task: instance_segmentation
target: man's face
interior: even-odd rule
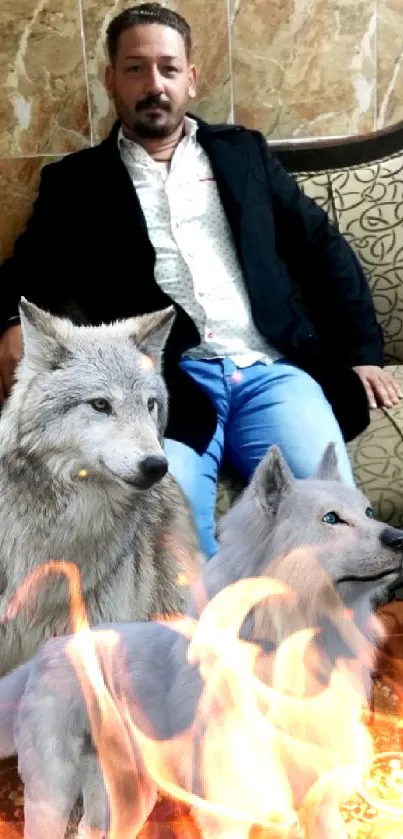
[[[189,99],[195,97],[196,71],[187,59],[184,40],[176,30],[159,24],[142,24],[126,30],[120,36],[117,55],[113,66],[108,66],[106,76],[106,84],[109,94],[114,100],[116,111],[128,135],[132,134],[145,138],[165,138],[173,134],[183,120]]]

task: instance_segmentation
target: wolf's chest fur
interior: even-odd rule
[[[25,481],[16,482],[0,462],[0,491],[2,499],[0,514],[0,528],[2,535],[0,546],[0,559],[1,567],[8,570],[8,589],[21,584],[29,573],[39,566],[51,560],[60,560],[73,563],[80,569],[82,589],[87,592],[95,587],[130,555],[133,546],[139,512],[130,500],[90,483],[78,485],[70,482],[47,478],[36,492],[29,463],[26,464]]]

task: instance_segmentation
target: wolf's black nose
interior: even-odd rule
[[[155,455],[151,455],[144,458],[139,465],[140,470],[143,477],[152,484],[162,479],[168,470],[168,464],[167,459],[163,456]]]
[[[380,535],[380,540],[384,545],[394,549],[403,551],[403,530],[398,529],[391,526],[386,526],[382,531]]]

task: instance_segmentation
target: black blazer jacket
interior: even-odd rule
[[[353,438],[369,424],[369,413],[364,389],[352,365],[383,363],[383,341],[365,276],[354,253],[317,204],[303,194],[292,176],[284,169],[259,132],[232,125],[210,125],[198,119],[198,139],[209,156],[242,269],[255,324],[270,344],[318,380],[331,404],[347,441]],[[94,324],[161,309],[173,302],[158,286],[154,277],[155,255],[138,198],[117,147],[118,122],[107,139],[95,147],[74,153],[43,168],[38,196],[26,228],[16,242],[13,255],[0,267],[0,329],[5,329],[8,319],[18,314],[18,301],[21,295],[56,314],[66,313],[75,320]],[[170,396],[170,410],[167,434],[203,451],[215,428],[216,418],[212,402],[177,364],[184,350],[199,343],[200,335],[188,315],[176,304],[177,318],[166,348],[164,369]]]

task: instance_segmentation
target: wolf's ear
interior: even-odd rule
[[[269,513],[276,514],[281,499],[290,489],[295,479],[292,474],[278,447],[273,444],[269,449],[261,462],[256,469],[252,478],[252,484],[257,494],[262,505]]]
[[[37,371],[52,369],[60,363],[61,356],[65,353],[63,322],[58,318],[43,310],[22,297],[19,303],[19,310],[23,340],[23,354],[26,361]]]
[[[316,477],[322,480],[335,481],[341,481],[341,478],[338,466],[338,461],[336,451],[335,443],[332,442],[327,445],[316,472]]]
[[[139,350],[150,357],[155,363],[159,367],[161,363],[161,357],[167,340],[176,316],[176,312],[174,306],[170,306],[162,310],[134,318],[134,327],[130,334]]]

